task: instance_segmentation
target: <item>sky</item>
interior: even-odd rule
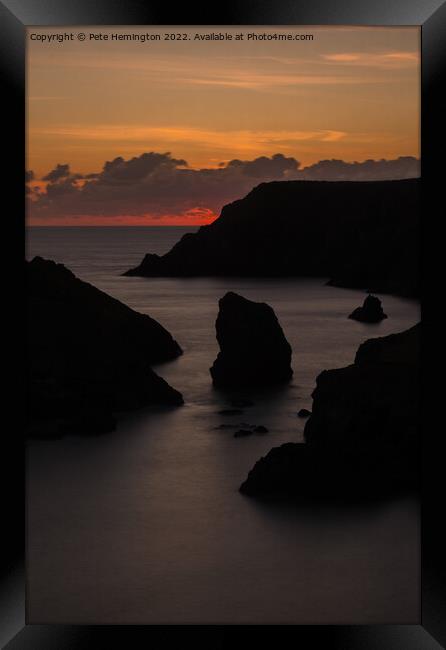
[[[241,197],[261,182],[304,178],[317,180],[402,178],[419,175],[419,117],[420,95],[419,28],[359,27],[158,27],[81,27],[86,40],[78,40],[79,29],[72,27],[27,28],[27,162],[28,224],[42,225],[201,225],[214,220],[224,204]],[[261,39],[264,34],[290,34],[293,40]],[[216,33],[232,35],[232,40],[202,39]],[[140,40],[114,40],[111,35],[138,35]],[[165,34],[185,35],[185,40],[165,40]],[[143,40],[146,33],[161,40]],[[301,35],[312,35],[312,40],[296,38]],[[72,40],[61,39],[62,34],[72,35]]]

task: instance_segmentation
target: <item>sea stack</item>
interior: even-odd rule
[[[292,349],[287,341],[273,309],[265,303],[253,302],[233,292],[228,292],[219,302],[219,312],[216,323],[216,335],[220,347],[220,351],[210,371],[215,386],[227,388],[237,387],[266,386],[288,381],[293,373],[291,366]]]
[[[384,313],[380,299],[377,297],[369,294],[365,299],[362,306],[355,309],[349,316],[349,318],[358,321],[368,323],[379,323],[388,316]]]

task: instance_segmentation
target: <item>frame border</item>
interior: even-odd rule
[[[127,0],[125,5],[116,0],[40,0],[0,0],[0,73],[4,83],[3,107],[10,145],[7,150],[6,186],[11,207],[12,237],[20,248],[24,242],[24,205],[23,178],[25,142],[25,27],[33,25],[281,25],[421,25],[422,44],[421,115],[421,150],[423,219],[421,233],[422,274],[423,360],[432,351],[436,356],[432,341],[433,319],[427,294],[426,277],[431,282],[435,257],[431,252],[432,238],[429,233],[435,226],[434,217],[444,218],[443,165],[437,165],[444,157],[446,102],[443,96],[446,78],[446,4],[443,0],[357,0],[312,0],[311,4],[289,0],[247,0],[235,7],[230,1],[216,11],[211,5],[171,7],[156,0]],[[445,533],[441,532],[439,520],[444,509],[442,475],[444,468],[439,437],[431,414],[423,415],[421,538],[421,625],[327,626],[94,626],[26,625],[25,617],[24,444],[19,435],[16,441],[8,428],[4,435],[2,477],[2,512],[5,525],[2,541],[7,543],[1,559],[0,592],[0,646],[13,650],[48,650],[123,647],[135,648],[150,643],[156,645],[192,643],[203,648],[264,643],[272,645],[286,640],[309,648],[320,644],[331,650],[438,650],[446,645],[446,622],[441,608],[445,598]],[[433,403],[441,404],[440,392],[422,361],[422,393],[424,410]],[[14,306],[14,315],[22,308],[16,285],[8,281],[4,286],[6,304]],[[20,384],[17,362],[8,367],[8,382],[14,391]],[[22,349],[17,330],[17,322],[9,322],[8,342],[17,336],[16,350]],[[21,258],[13,277],[20,277]]]

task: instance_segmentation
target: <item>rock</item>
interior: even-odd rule
[[[227,424],[223,423],[218,425],[213,429],[222,430],[231,429],[235,429],[241,425],[235,424]]]
[[[245,408],[246,407],[250,407],[254,406],[254,402],[249,399],[241,398],[237,399],[233,399],[230,404],[235,407]]]
[[[228,415],[226,416],[234,415],[243,414],[243,410],[234,408],[232,409],[225,409],[218,411],[218,414],[221,415]]]
[[[307,410],[309,409],[302,408],[302,410],[301,408],[297,414],[299,418],[306,418],[310,416],[311,416],[311,411]]]
[[[82,413],[81,417],[76,416],[73,420],[65,422],[65,428],[63,432],[68,433],[77,433],[81,432],[84,435],[96,435],[108,433],[115,430],[117,426],[117,420],[108,409],[100,408],[95,408],[93,404],[92,406]]]
[[[228,276],[271,277],[310,276],[329,277],[331,285],[354,287],[373,292],[415,296],[419,294],[419,277],[417,263],[419,256],[419,236],[420,178],[407,180],[362,182],[288,181],[261,183],[243,198],[224,206],[219,217],[210,225],[201,227],[197,233],[185,235],[165,256],[147,255],[137,267],[124,274],[147,277],[158,276]]]
[[[246,422],[242,422],[239,424],[220,424],[213,428],[221,430],[226,429],[240,429],[235,436],[237,438],[242,437],[240,436],[249,434],[246,432],[260,434],[264,433],[268,433],[268,429],[262,425],[250,424]]]
[[[244,437],[252,435],[253,431],[248,429],[240,429],[234,433],[234,437],[236,438],[240,437]]]
[[[172,388],[150,368],[150,364],[176,358],[181,352],[179,345],[160,324],[148,316],[140,314],[89,284],[78,279],[63,265],[37,257],[26,263],[28,298],[28,348],[27,363],[28,371],[27,394],[28,435],[56,437],[69,433],[90,434],[111,431],[116,425],[114,413],[153,404],[179,405],[183,403],[181,394]]]
[[[287,381],[292,377],[291,360],[292,351],[273,310],[269,305],[251,301],[233,292],[228,292],[219,302],[219,312],[216,323],[216,330],[220,351],[210,371],[214,384],[219,387],[234,387],[239,386],[270,385]]]
[[[420,325],[404,332],[367,341],[358,348],[354,364],[345,368],[322,372],[317,379],[317,385],[313,395],[313,412],[305,427],[305,444],[288,443],[272,450],[254,466],[239,490],[248,495],[289,497],[301,499],[370,499],[379,498],[417,487],[419,474],[418,407],[420,387],[419,367]]]
[[[28,438],[47,440],[61,439],[64,434],[64,429],[65,421],[60,418],[55,418],[51,419],[50,418],[40,421],[29,421],[27,424],[26,434]]]
[[[286,443],[278,447],[274,448],[264,457],[260,459],[249,473],[247,478],[240,487],[240,492],[249,496],[265,497],[266,496],[291,497],[295,498],[305,493],[305,482],[309,477],[310,473],[307,469],[308,458],[307,445],[300,443]],[[308,484],[312,486],[314,479]]]
[[[369,294],[365,299],[363,305],[357,308],[350,314],[348,318],[367,323],[377,323],[388,317],[383,311],[382,305],[380,299],[375,296]]]

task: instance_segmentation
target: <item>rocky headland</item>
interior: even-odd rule
[[[28,321],[27,362],[28,371],[27,390],[27,435],[33,437],[58,437],[67,433],[85,434],[109,431],[115,428],[115,412],[129,410],[152,404],[178,405],[183,403],[182,395],[151,369],[151,364],[175,359],[182,353],[181,348],[166,329],[149,316],[138,313],[110,296],[78,278],[62,264],[36,257],[26,264]]]
[[[305,426],[305,443],[288,443],[273,449],[257,462],[240,488],[241,493],[253,496],[287,498],[302,500],[320,499],[324,500],[339,499],[343,500],[374,499],[417,487],[419,471],[419,453],[418,426],[420,324],[401,333],[368,340],[359,347],[353,364],[344,368],[322,372],[318,377],[314,392],[312,413]]]
[[[247,196],[223,207],[220,216],[210,225],[201,227],[197,233],[187,234],[165,255],[148,254],[136,268],[129,269],[124,276],[244,276],[259,277],[276,276],[317,276],[331,279],[328,284],[363,289],[370,292],[417,296],[419,291],[417,262],[419,243],[420,179],[409,180],[336,182],[320,181],[287,181],[263,183],[253,189]]]

